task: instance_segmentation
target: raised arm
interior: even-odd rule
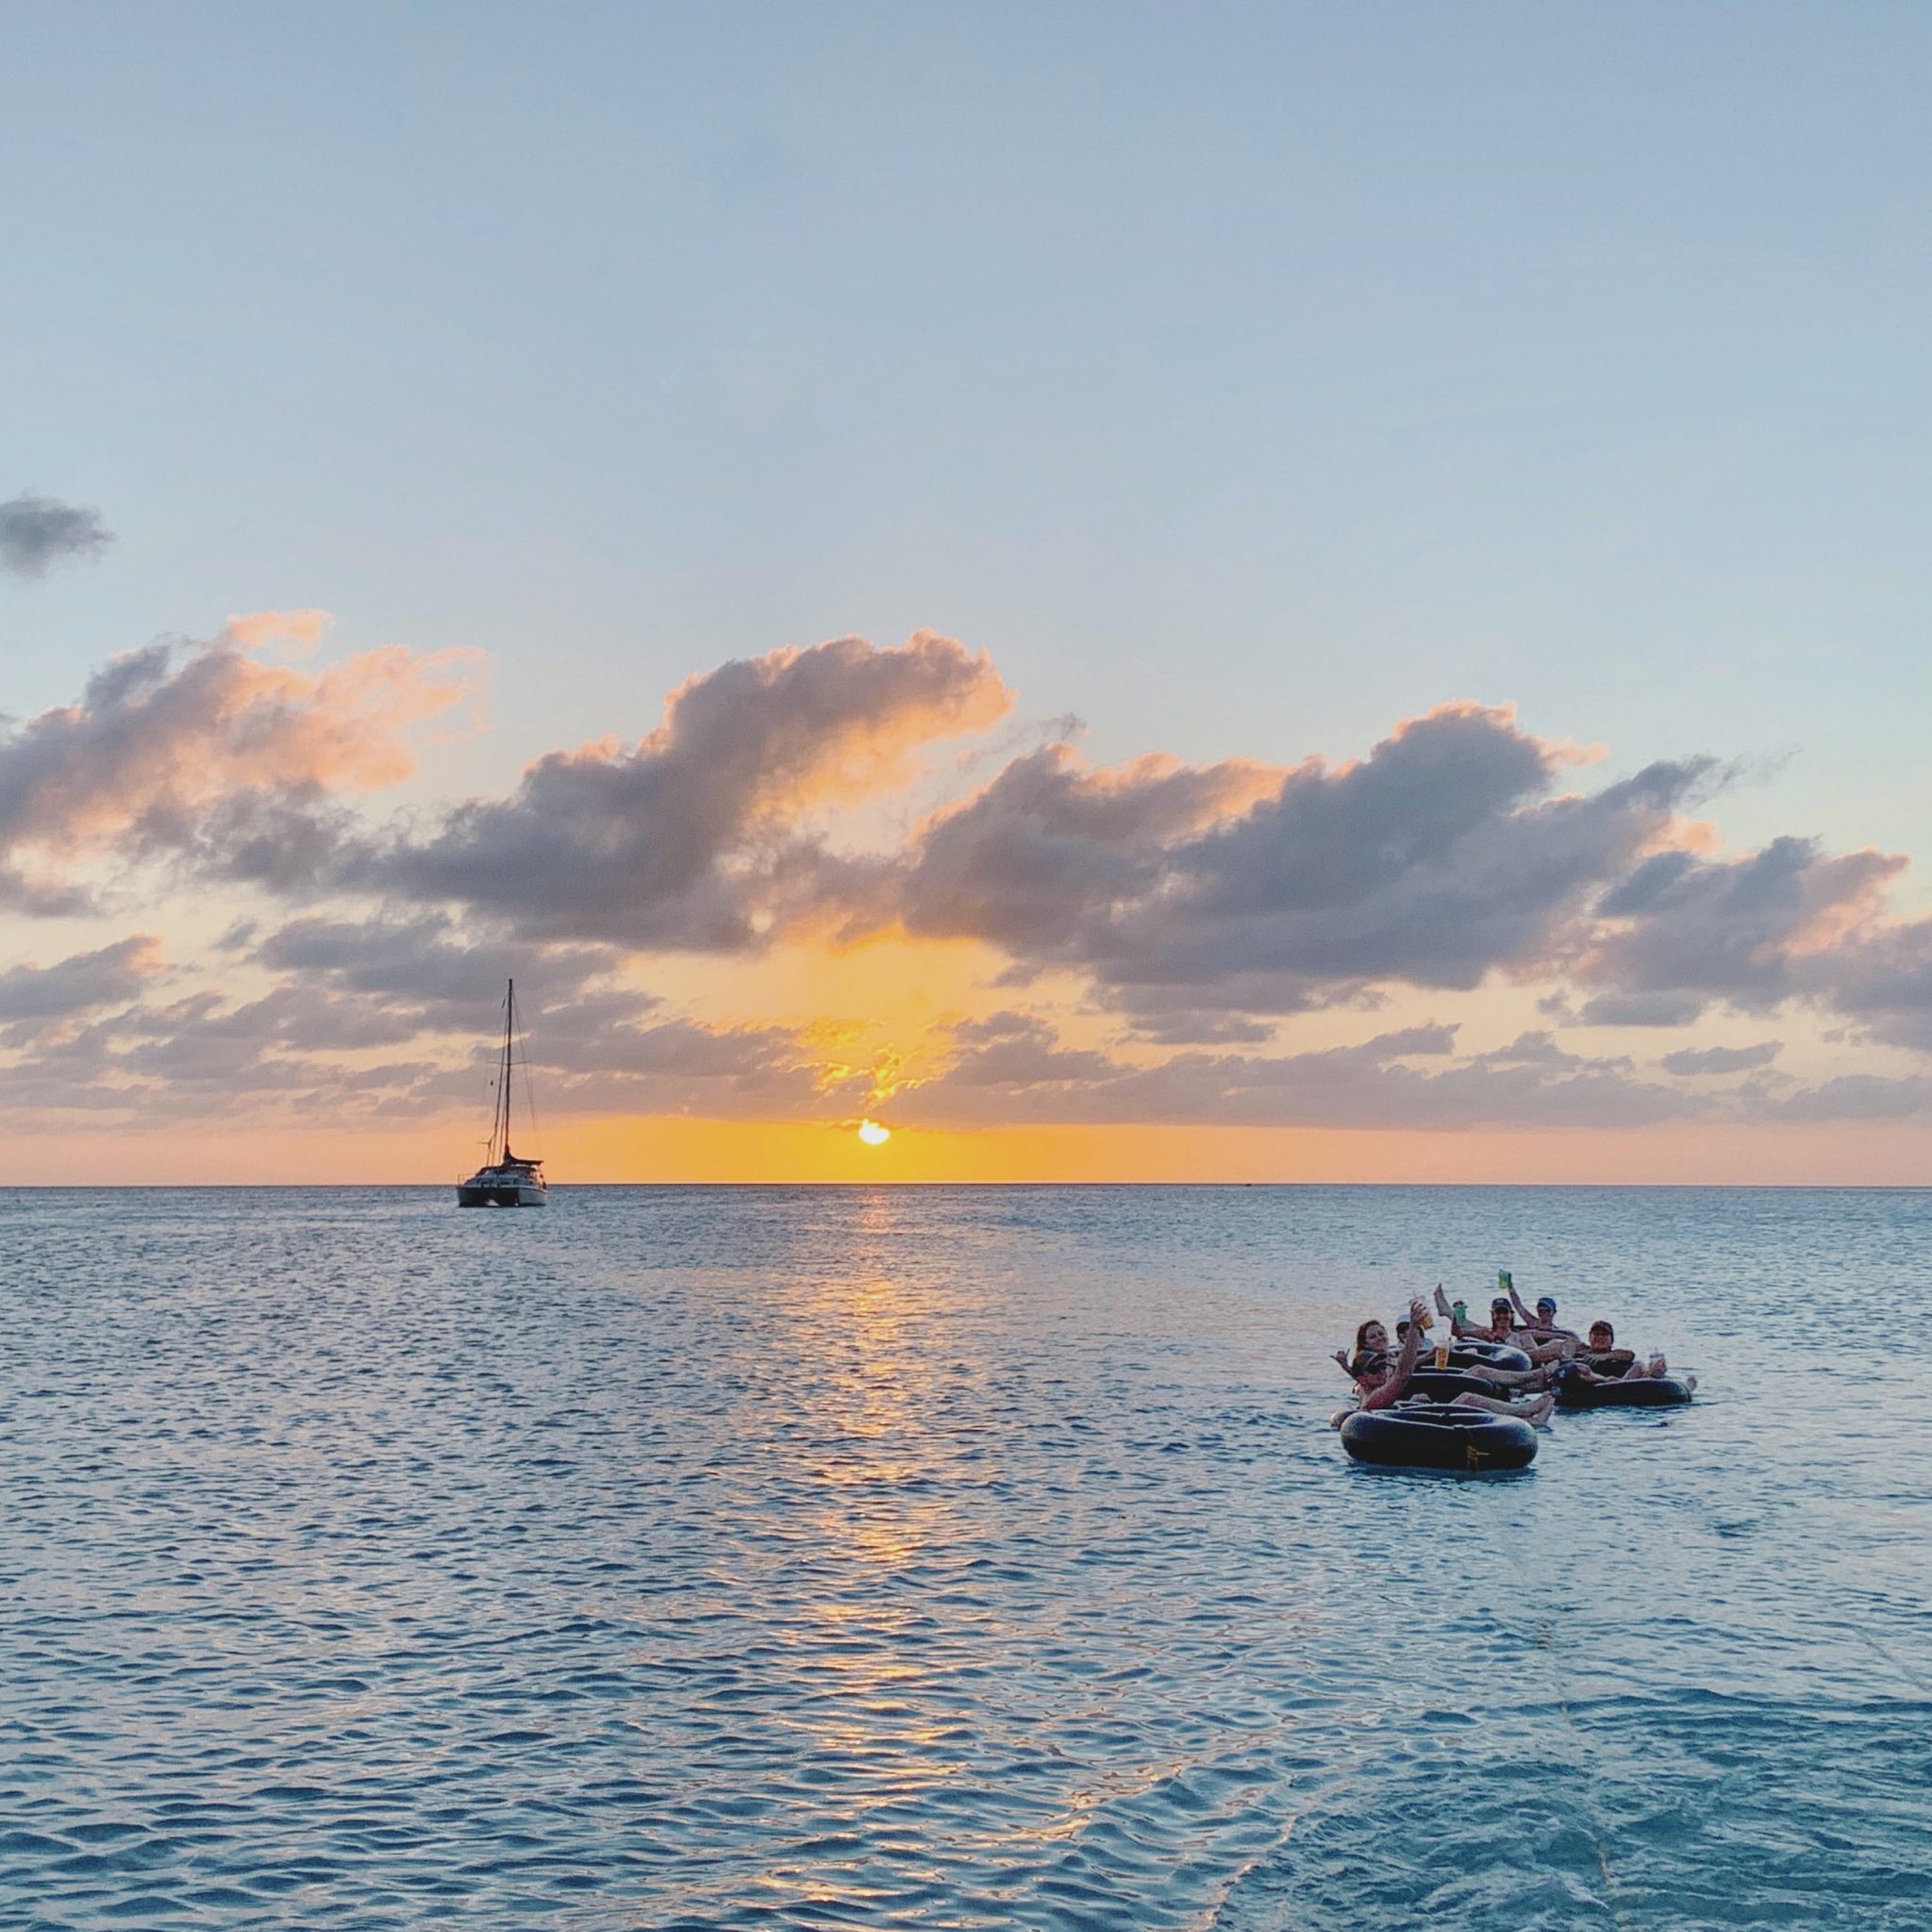
[[[1424,1337],[1423,1319],[1426,1311],[1424,1301],[1419,1296],[1411,1301],[1409,1308],[1409,1325],[1393,1370],[1382,1385],[1363,1397],[1360,1406],[1364,1410],[1391,1407],[1404,1393],[1420,1356]]]
[[[1519,1324],[1542,1340],[1581,1343],[1581,1338],[1569,1330],[1541,1319],[1527,1308],[1515,1289],[1512,1278],[1507,1293]]]

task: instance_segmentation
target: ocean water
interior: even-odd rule
[[[13,1193],[0,1207],[0,1923],[8,1927],[699,1927],[1602,1928],[1932,1926],[1931,1192],[1591,1190],[559,1190],[545,1213],[458,1213],[445,1190]],[[1356,1469],[1326,1424],[1346,1389],[1327,1353],[1440,1279],[1477,1298],[1499,1267],[1703,1377],[1688,1410],[1558,1416],[1529,1473],[1476,1482]]]

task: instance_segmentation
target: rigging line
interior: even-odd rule
[[[513,1042],[515,1017],[514,982],[511,978],[507,984],[505,1009],[506,1018],[500,1095],[503,1158],[508,1158],[510,1139],[510,1123],[514,1080]]]
[[[533,1144],[541,1149],[542,1142],[534,1099],[534,1088],[530,1078],[526,1032],[519,1030],[518,1040],[524,1048],[523,1067],[526,1111],[529,1119]]]

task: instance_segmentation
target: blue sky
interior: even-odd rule
[[[647,723],[668,683],[722,657],[853,630],[889,640],[928,625],[993,647],[1031,708],[1082,713],[1101,752],[1359,749],[1397,713],[1449,695],[1516,699],[1540,728],[1607,740],[1623,759],[1692,748],[1797,757],[1764,812],[1852,841],[1928,841],[1914,718],[1925,693],[1927,194],[1923,108],[1932,23],[1908,7],[1353,8],[23,8],[6,26],[6,272],[7,457],[16,481],[101,506],[122,539],[113,568],[47,585],[3,620],[36,666],[15,708],[66,695],[77,669],[161,629],[209,627],[231,608],[323,603],[355,634],[490,648],[544,743],[609,729],[618,696]]]
[[[1920,738],[1928,691],[1926,100],[1932,18],[1909,6],[209,7],[14,8],[0,25],[1,498],[23,488],[98,508],[118,540],[101,558],[4,588],[0,622],[13,714],[68,702],[92,666],[161,632],[211,636],[231,611],[325,606],[340,646],[475,647],[494,662],[497,728],[438,755],[433,791],[501,791],[540,752],[654,725],[667,689],[726,659],[854,632],[889,644],[928,626],[992,652],[1024,721],[1078,713],[1093,758],[1353,756],[1434,703],[1514,703],[1531,732],[1608,746],[1607,776],[1687,753],[1741,761],[1716,816],[1733,848],[1797,831],[1843,848],[1932,851]]]

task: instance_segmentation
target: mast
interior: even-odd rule
[[[512,1158],[509,1141],[509,1132],[514,1013],[514,981],[512,976],[508,983],[506,1005],[506,1027],[499,1084],[500,1128],[500,1162],[508,1162]]]

